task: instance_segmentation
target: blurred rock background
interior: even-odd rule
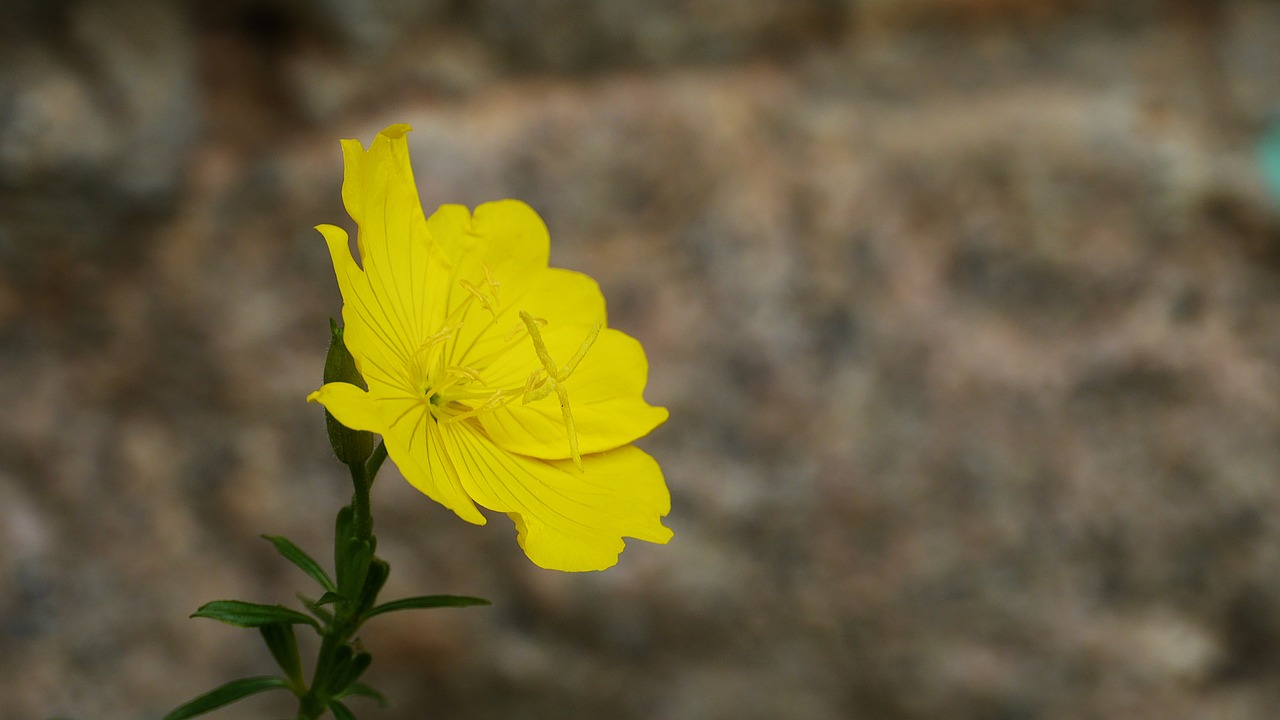
[[[671,407],[672,420],[641,444],[662,460],[674,498],[669,547],[632,543],[615,569],[596,575],[547,574],[526,562],[505,519],[472,528],[386,472],[373,493],[382,549],[395,568],[388,593],[452,592],[492,597],[493,608],[380,617],[365,634],[377,660],[367,678],[393,698],[392,708],[358,707],[365,718],[849,719],[1277,718],[1280,710],[1280,215],[1263,188],[1253,148],[1280,103],[1280,3],[1261,0],[582,0],[8,0],[0,11],[0,718],[151,719],[218,682],[272,670],[255,635],[186,616],[218,596],[282,603],[307,586],[257,535],[285,533],[321,557],[349,481],[326,447],[321,414],[302,399],[316,386],[338,294],[315,223],[343,223],[339,140],[407,121],[424,205],[520,197],[542,212],[553,234],[553,262],[598,277],[610,302],[611,323],[644,340],[652,363],[649,400]],[[267,695],[210,717],[280,717],[293,712],[287,698]]]

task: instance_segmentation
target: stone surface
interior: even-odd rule
[[[673,495],[670,546],[630,545],[617,569],[590,575],[547,574],[524,560],[504,519],[478,529],[455,519],[387,471],[373,493],[382,551],[395,567],[388,593],[478,593],[494,607],[378,618],[364,637],[377,658],[368,678],[394,700],[379,718],[945,718],[1214,717],[1266,720],[1280,712],[1280,523],[1280,219],[1252,164],[1253,141],[1276,106],[1280,12],[1261,0],[1200,3],[955,0],[876,2],[589,4],[575,15],[552,3],[131,3],[10,6],[0,111],[0,396],[0,690],[6,717],[149,718],[230,677],[271,671],[255,636],[186,616],[218,596],[284,603],[305,585],[257,535],[284,533],[320,555],[347,480],[326,449],[322,416],[301,400],[316,385],[339,298],[315,223],[341,223],[339,137],[371,138],[386,123],[406,121],[424,204],[522,197],[543,213],[553,235],[553,262],[597,277],[609,300],[611,322],[645,342],[652,370],[648,398],[671,408],[672,420],[642,444],[662,461]],[[222,717],[289,715],[289,703],[266,696]]]

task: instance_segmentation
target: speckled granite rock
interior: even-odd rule
[[[286,602],[303,584],[256,535],[284,533],[320,555],[347,480],[327,454],[321,415],[301,400],[316,384],[338,295],[315,223],[345,221],[337,137],[368,138],[389,122],[407,121],[424,204],[522,197],[544,214],[553,235],[553,261],[599,278],[615,324],[645,341],[651,364],[650,400],[671,407],[672,420],[643,444],[663,461],[673,494],[671,546],[631,545],[615,570],[587,576],[543,573],[526,562],[505,522],[469,527],[386,472],[373,493],[382,550],[395,567],[388,593],[451,592],[490,596],[494,607],[377,619],[365,636],[377,659],[368,677],[395,701],[380,718],[913,718],[1276,717],[1280,650],[1280,222],[1251,166],[1252,139],[1280,97],[1280,10],[1256,0],[1195,4],[906,0],[901,3],[700,3],[643,14],[601,2],[572,17],[548,3],[302,4],[242,1],[222,6],[198,3],[108,32],[123,16],[101,10],[85,31],[107,39],[100,71],[169,90],[120,94],[121,107],[170,108],[179,127],[156,128],[101,102],[94,79],[37,30],[1,76],[9,104],[0,116],[0,397],[0,689],[5,717],[151,718],[218,681],[270,671],[253,635],[185,617],[215,596]],[[65,144],[17,134],[28,116],[56,118]],[[267,696],[223,717],[286,715],[289,705]],[[133,38],[169,38],[174,64],[129,44]],[[135,178],[124,147],[158,154]],[[88,4],[62,3],[66,19],[90,13]]]

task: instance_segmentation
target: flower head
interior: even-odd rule
[[[345,168],[343,202],[358,227],[358,264],[351,254],[346,231],[331,225],[317,226],[328,244],[343,299],[344,339],[368,388],[332,381],[310,395],[346,427],[381,434],[389,456],[412,485],[472,524],[487,522],[476,506],[508,514],[516,525],[520,546],[539,567],[573,571],[601,569],[614,565],[627,537],[665,544],[672,532],[661,524],[671,502],[657,461],[631,444],[667,419],[667,411],[643,401],[648,363],[638,341],[606,325],[605,303],[596,282],[584,274],[548,267],[549,237],[544,223],[530,207],[513,199],[487,203],[474,209],[445,204],[428,218],[422,211],[409,161],[404,124],[380,132],[367,151],[357,140],[342,140]]]

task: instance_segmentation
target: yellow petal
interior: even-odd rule
[[[547,461],[506,453],[464,422],[438,426],[445,450],[467,494],[483,507],[511,515],[516,522],[519,543],[533,563],[545,568],[568,571],[600,570],[614,565],[627,537],[658,543],[667,543],[673,534],[660,521],[670,510],[670,496],[656,460],[632,446],[583,457],[584,471],[578,471],[569,461]]]
[[[351,429],[373,432],[381,434],[389,427],[382,416],[377,412],[376,405],[369,393],[356,386],[343,382],[333,382],[324,385],[307,396],[307,401],[321,404],[342,424]]]
[[[403,358],[411,354],[408,340],[399,333],[393,320],[384,310],[384,304],[370,285],[367,275],[355,264],[350,252],[347,233],[340,228],[330,225],[317,226],[328,246],[343,299],[344,342],[356,361],[358,369],[371,386],[400,388],[407,394],[413,394]]]
[[[604,329],[577,368],[565,383],[576,428],[580,452],[585,455],[620,447],[646,435],[668,418],[667,409],[650,405],[642,398],[647,379],[647,360],[639,342],[619,330]],[[509,451],[544,459],[564,459],[570,456],[568,438],[558,399],[554,393],[545,398],[524,405],[518,401],[479,416],[479,421],[491,440]],[[531,342],[526,339],[525,343],[507,353],[485,371],[485,379],[491,386],[520,385],[538,364]],[[569,359],[579,348],[589,328],[581,325],[547,327],[543,338],[553,359],[560,363]]]
[[[582,324],[588,327],[592,324],[605,321],[605,301],[596,281],[582,273],[556,268],[546,268],[531,274],[523,284],[503,283],[500,290],[500,300],[495,317],[483,312],[469,312],[450,349],[449,364],[473,367],[483,375],[486,368],[498,360],[504,348],[527,345],[531,352],[533,346],[524,333],[518,312],[523,311],[554,324]],[[523,368],[524,377],[533,366]],[[512,339],[513,330],[518,334]]]
[[[422,210],[411,168],[405,134],[410,128],[406,125],[394,125],[379,133],[366,151],[357,140],[342,140],[345,170],[343,189],[344,204],[359,230],[357,242],[363,271],[373,292],[369,306],[400,351],[411,355],[431,332],[437,330],[428,311],[443,307],[447,288],[442,280],[447,276],[447,260],[432,239]]]
[[[547,267],[550,241],[546,226],[536,212],[525,203],[515,200],[503,200],[481,204],[472,212],[460,205],[443,205],[426,221],[429,231],[450,261],[457,264],[462,277],[473,278],[483,275],[481,268],[486,265],[494,275],[514,279],[529,271]],[[455,300],[463,299],[455,291]]]
[[[473,213],[458,205],[442,205],[427,221],[429,232],[450,264],[452,274],[447,284],[447,315],[452,318],[464,303],[472,302],[463,319],[465,323],[452,342],[448,362],[459,365],[464,355],[475,356],[476,345],[491,345],[501,339],[517,321],[518,303],[530,304],[525,299],[532,289],[540,296],[553,296],[557,293],[549,285],[554,281],[546,276],[550,240],[545,224],[533,209],[521,201],[505,200],[479,205]],[[598,312],[603,318],[603,300],[594,281],[566,280],[565,292],[583,302],[583,312]],[[470,294],[461,286],[461,280],[494,294],[496,317],[470,300]],[[499,285],[495,293],[488,283],[491,279]]]
[[[342,424],[357,430],[365,430],[382,434],[389,456],[409,482],[430,498],[452,510],[464,520],[483,525],[486,521],[472,503],[451,466],[442,460],[442,446],[437,432],[432,436],[436,423],[429,416],[429,406],[419,398],[368,392],[348,383],[328,383],[307,397],[308,401],[321,403]]]
[[[407,415],[384,438],[389,455],[409,483],[435,501],[454,511],[461,518],[476,525],[484,525],[488,521],[475,507],[452,464],[445,455],[438,424],[430,417],[424,406],[421,411]]]

